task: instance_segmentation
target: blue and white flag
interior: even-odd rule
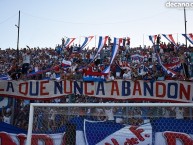
[[[99,40],[97,51],[92,61],[95,60],[98,55],[102,49],[102,47],[103,49],[108,39],[108,36],[103,37],[101,36],[100,35]]]
[[[152,143],[152,128],[150,123],[139,126],[126,125],[115,123],[109,122],[105,122],[93,121],[85,120],[84,125],[84,133],[86,145],[123,145],[130,144],[147,145]]]
[[[119,48],[119,46],[122,40],[122,38],[114,38],[113,48],[112,49],[112,53],[109,66],[104,69],[103,72],[104,73],[109,73],[111,64],[112,64],[117,53]]]

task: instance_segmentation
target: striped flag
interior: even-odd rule
[[[96,58],[106,43],[108,39],[108,36],[103,37],[101,36],[100,35],[99,40],[97,51],[92,61],[91,62],[96,59]]]
[[[193,34],[191,33],[189,34],[182,34],[192,45],[193,43]]]
[[[153,43],[151,44],[155,44],[156,38],[157,40],[157,35],[149,35],[149,40]]]
[[[65,41],[64,48],[65,48],[69,47],[76,38],[67,38],[66,43]]]
[[[172,76],[172,77],[176,75],[176,72],[171,69],[170,68],[163,65],[160,57],[158,53],[157,52],[157,56],[158,64],[162,67],[163,71],[167,73],[167,74],[171,74]]]
[[[165,38],[177,48],[179,48],[179,46],[177,46],[177,45],[172,35],[172,34],[165,35],[167,34],[162,34]]]
[[[80,47],[80,51],[81,50],[91,41],[94,36],[88,36],[90,37],[85,37],[85,39],[83,43]]]
[[[122,69],[131,69],[130,66],[129,62],[125,61],[120,61],[120,60],[115,63]]]
[[[109,73],[111,64],[112,64],[115,57],[117,53],[119,46],[122,41],[122,38],[114,38],[113,48],[112,49],[112,53],[109,66],[104,69],[103,73]]]

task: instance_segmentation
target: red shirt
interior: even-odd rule
[[[55,65],[57,66],[54,66],[53,70],[54,68],[54,71],[58,72],[60,69],[59,65]]]

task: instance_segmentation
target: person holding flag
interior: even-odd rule
[[[179,56],[182,68],[183,73],[185,77],[185,79],[188,79],[189,78],[188,67],[186,61],[185,54],[184,56],[184,52],[182,49],[179,53]]]

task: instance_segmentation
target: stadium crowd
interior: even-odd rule
[[[75,44],[68,48],[64,48],[58,44],[55,49],[51,48],[31,48],[27,45],[26,48],[22,48],[18,51],[14,49],[10,49],[0,50],[0,79],[3,80],[7,79],[10,80],[40,80],[44,79],[57,80],[66,80],[84,81],[84,77],[90,77],[95,74],[94,78],[103,78],[103,81],[112,81],[116,79],[131,80],[133,81],[138,80],[158,81],[171,80],[192,81],[193,75],[193,47],[190,46],[187,48],[183,45],[178,44],[178,49],[172,43],[157,42],[156,46],[141,46],[134,48],[130,48],[130,41],[126,39],[124,44],[120,46],[115,58],[111,66],[110,73],[103,75],[102,71],[109,65],[110,61],[112,44],[110,38],[107,43],[94,60],[97,48],[79,50],[80,46]],[[0,120],[7,123],[11,123],[16,126],[27,129],[29,112],[29,102],[45,102],[43,101],[33,101],[16,99],[16,103],[15,108],[9,108],[5,109],[3,108],[0,116]],[[141,108],[141,110],[122,110],[122,108],[114,108],[111,113],[103,108],[95,108],[95,110],[82,110],[87,117],[93,112],[99,117],[93,119],[101,120],[101,116],[106,116],[105,120],[114,120],[114,116],[118,115],[115,121],[118,123],[125,123],[125,118],[119,117],[123,115],[128,116],[133,114],[133,117],[140,118],[147,113],[146,109]],[[96,103],[98,102],[109,103],[109,101],[91,97],[72,94],[61,98],[51,100],[47,102],[64,103],[79,103],[83,102]],[[165,110],[157,111],[160,117],[164,115],[167,117],[175,110],[171,109],[169,111]],[[171,75],[168,71],[164,70],[157,57],[157,53],[159,54],[162,64],[173,71],[176,75]],[[55,124],[55,116],[53,122],[53,115],[49,124]],[[155,110],[149,110],[148,114],[155,113]],[[121,100],[117,102],[125,103],[130,101]],[[79,111],[78,116],[81,110],[73,110],[74,114]],[[141,120],[137,123],[135,118],[132,124],[138,124]],[[40,113],[36,119],[43,118]],[[114,103],[118,101],[110,101]],[[56,111],[52,111],[52,113]]]
[[[110,39],[108,45],[106,45],[95,58],[96,48],[80,50],[80,46],[76,45],[77,44],[73,45],[69,48],[62,48],[59,44],[55,49],[49,48],[31,48],[28,46],[18,51],[13,49],[0,50],[0,69],[1,79],[8,77],[8,79],[16,80],[21,79],[34,79],[38,80],[45,79],[60,79],[82,80],[86,76],[92,76],[94,73],[101,77],[101,72],[108,66],[110,62],[112,44]],[[180,46],[177,49],[173,44],[169,43],[158,42],[158,45],[156,45],[156,51],[153,46],[149,47],[144,46],[143,49],[141,46],[134,48],[129,47],[130,42],[126,41],[124,45],[120,46],[115,58],[111,66],[110,73],[104,76],[106,80],[120,79],[129,80],[163,80],[167,79],[180,80],[188,80],[193,77],[193,47],[189,46],[187,49],[184,45],[177,44]],[[156,53],[159,53],[160,58],[162,64],[171,70],[174,71],[175,75],[171,75],[168,71],[163,69],[162,65],[159,64],[158,58]]]

